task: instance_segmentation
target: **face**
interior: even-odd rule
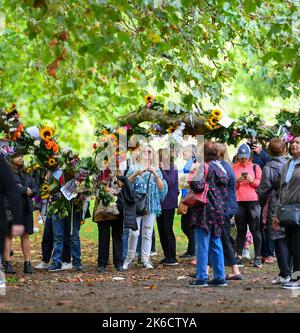
[[[17,166],[20,167],[22,167],[24,164],[24,160],[22,155],[21,155],[19,156],[18,156],[14,158],[13,157],[12,163]]]
[[[183,151],[183,159],[185,160],[189,160],[191,158],[192,154],[192,152],[190,148],[185,148]]]
[[[142,151],[141,156],[143,160],[148,161],[152,161],[153,156],[153,152],[151,147],[145,147]]]
[[[245,165],[249,162],[249,158],[239,158],[239,160],[240,164]]]
[[[292,156],[295,157],[300,157],[300,137],[295,137],[292,142],[291,144],[291,148],[290,148]]]

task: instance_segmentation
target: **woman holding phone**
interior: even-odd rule
[[[256,190],[260,183],[262,172],[259,166],[251,162],[251,152],[250,147],[246,144],[242,144],[238,149],[237,158],[238,156],[238,161],[233,165],[237,186],[237,191],[238,211],[235,216],[235,220],[237,228],[237,263],[239,266],[243,266],[242,259],[242,253],[245,241],[247,230],[247,225],[249,225],[249,229],[253,236],[255,255],[253,267],[262,267],[261,259],[260,257],[261,253],[262,237],[260,223],[260,218],[261,210],[258,197]]]
[[[140,230],[142,235],[141,254],[141,260],[145,268],[151,269],[153,267],[150,261],[150,257],[153,229],[155,220],[157,216],[161,215],[162,210],[161,203],[164,199],[168,191],[168,186],[166,180],[163,179],[162,173],[158,166],[153,148],[149,145],[145,145],[141,150],[140,163],[135,164],[128,170],[127,175],[129,181],[132,185],[134,192],[143,194],[147,194],[147,211],[145,215],[137,217],[138,230],[134,231],[130,230],[128,242],[128,250],[127,257],[124,262],[123,267],[125,270],[129,268],[135,256]]]

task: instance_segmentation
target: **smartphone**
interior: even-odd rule
[[[243,178],[247,178],[248,174],[248,172],[242,172],[241,175]]]

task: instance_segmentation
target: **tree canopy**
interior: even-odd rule
[[[60,126],[71,125],[75,127],[83,111],[104,123],[114,122],[118,116],[138,107],[150,88],[154,88],[159,96],[171,109],[184,108],[189,111],[194,103],[201,107],[202,98],[208,98],[215,105],[224,97],[224,85],[233,80],[241,67],[254,73],[256,80],[268,81],[284,99],[299,94],[300,70],[300,4],[299,0],[277,0],[269,1],[255,0],[233,1],[215,0],[57,0],[1,0],[0,7],[2,27],[0,31],[0,95],[2,103],[7,104],[15,101],[31,113],[36,120],[60,118]],[[178,96],[178,103],[173,103],[170,92]]]

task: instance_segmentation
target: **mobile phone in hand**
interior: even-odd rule
[[[243,178],[247,178],[248,174],[248,172],[242,172],[241,175]]]

